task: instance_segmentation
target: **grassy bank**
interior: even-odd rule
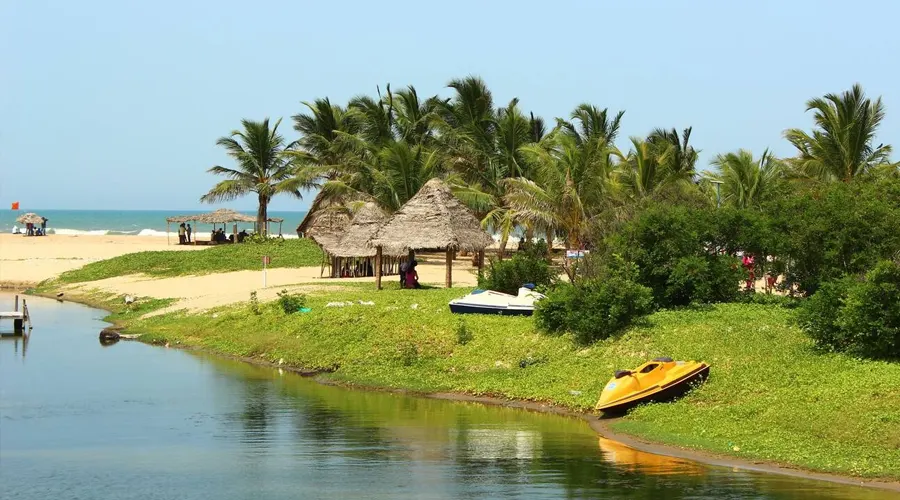
[[[322,257],[320,249],[311,240],[305,239],[275,241],[267,243],[247,243],[236,245],[217,245],[198,251],[150,251],[127,254],[110,259],[88,264],[81,268],[63,273],[57,280],[62,283],[70,283],[91,281],[125,275],[141,273],[157,277],[166,277],[246,270],[262,270],[262,256],[271,256],[270,267],[296,267],[320,265]]]
[[[900,364],[859,360],[840,355],[824,355],[812,351],[810,342],[791,322],[793,312],[773,306],[739,304],[657,313],[622,335],[586,348],[575,345],[569,337],[550,337],[535,332],[531,318],[450,315],[446,302],[465,290],[388,290],[377,293],[362,287],[347,287],[345,291],[308,297],[312,312],[286,315],[273,304],[264,304],[258,316],[247,306],[229,308],[198,315],[172,314],[143,320],[119,310],[117,319],[150,341],[202,347],[220,353],[251,357],[300,367],[336,370],[328,376],[350,383],[426,391],[454,391],[551,402],[578,409],[590,409],[614,368],[632,368],[648,358],[665,355],[681,359],[702,359],[712,364],[711,379],[699,390],[677,403],[644,406],[613,425],[613,429],[665,443],[750,459],[764,459],[821,471],[900,480]],[[328,302],[373,300],[376,305],[325,307]]]

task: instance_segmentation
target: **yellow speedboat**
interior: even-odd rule
[[[689,361],[675,361],[671,358],[661,357],[645,363],[633,370],[619,370],[607,384],[601,394],[595,409],[608,413],[622,413],[642,403],[664,401],[672,399],[685,393],[694,385],[706,379],[709,373],[709,365],[703,362]]]

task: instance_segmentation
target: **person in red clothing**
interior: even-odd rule
[[[410,289],[419,288],[421,287],[418,281],[418,275],[416,270],[417,262],[413,259],[407,267],[405,279],[405,287]]]
[[[748,278],[746,283],[746,287],[748,290],[753,289],[755,285],[754,258],[751,254],[744,254],[742,261],[743,266],[747,269],[748,273]]]

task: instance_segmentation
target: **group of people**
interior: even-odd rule
[[[227,234],[223,228],[219,228],[212,231],[210,235],[210,241],[214,243],[235,243],[235,234]],[[178,230],[179,240],[179,244],[188,244],[192,243],[192,229],[191,224],[181,223]],[[237,235],[237,242],[240,243],[250,234],[245,230],[241,230]]]
[[[42,221],[39,227],[36,227],[34,223],[26,223],[24,232],[19,229],[19,227],[14,225],[12,229],[12,234],[23,234],[26,236],[46,236],[46,227],[48,219],[46,218],[42,218]]]
[[[191,243],[192,233],[192,229],[190,224],[186,224],[182,222],[179,226],[178,232],[179,238],[179,244],[183,245]]]

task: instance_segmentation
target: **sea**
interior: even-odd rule
[[[24,225],[16,222],[16,218],[27,212],[33,212],[47,219],[48,234],[97,236],[112,235],[143,236],[155,236],[166,237],[166,217],[206,213],[210,211],[150,210],[53,210],[31,209],[18,211],[8,210],[0,211],[0,230],[7,233],[12,233],[15,226],[23,231]],[[269,216],[285,219],[281,227],[284,238],[297,237],[295,230],[307,212],[303,211],[270,211]],[[213,229],[211,225],[195,224],[194,232],[207,232]],[[238,223],[238,229],[253,229],[253,223]],[[270,234],[278,234],[278,223],[270,223]],[[255,211],[242,211],[242,213],[255,217]],[[177,225],[171,224],[170,231],[177,232]]]

